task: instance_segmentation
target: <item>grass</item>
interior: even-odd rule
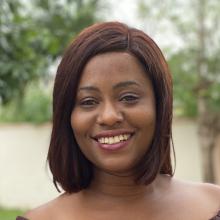
[[[25,211],[12,209],[8,209],[0,208],[0,220],[15,220],[18,215],[22,215]]]

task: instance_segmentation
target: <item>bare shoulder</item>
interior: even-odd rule
[[[216,204],[218,204],[220,210],[220,186],[208,183],[202,183],[198,185],[198,187],[202,194],[203,193],[207,198],[208,201],[209,199],[211,203],[212,202]]]
[[[52,220],[60,219],[60,216],[64,214],[66,212],[64,210],[66,206],[65,203],[66,197],[64,194],[60,196],[51,201],[40,206],[32,210],[31,210],[24,214],[24,217],[28,219],[29,220],[40,220],[38,219],[45,220],[49,220],[54,219]]]
[[[33,220],[38,219],[47,220],[51,219],[52,211],[53,213],[54,200],[53,200],[49,202],[40,206],[29,211],[24,214],[25,215],[23,216],[29,220]]]
[[[174,187],[176,192],[179,191],[181,192],[177,194],[180,195],[182,200],[186,205],[190,207],[197,212],[201,213],[201,215],[213,216],[217,214],[220,209],[220,186],[208,183],[199,183],[184,181],[174,179]]]
[[[179,187],[184,190],[182,191],[187,191],[191,193],[195,199],[197,199],[203,197],[204,201],[210,202],[211,203],[218,204],[220,209],[220,186],[218,185],[213,184],[209,183],[201,183],[191,182],[187,181],[175,180],[177,187]]]

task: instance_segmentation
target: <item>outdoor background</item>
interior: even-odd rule
[[[176,168],[175,177],[185,180],[220,184],[220,53],[220,0],[214,0],[119,0],[0,0],[0,7],[0,220],[11,220],[26,210],[38,206],[59,195],[52,183],[51,176],[46,163],[46,159],[51,130],[52,95],[53,83],[57,68],[63,52],[66,47],[82,29],[96,22],[107,21],[120,21],[137,28],[141,29],[151,36],[162,50],[168,62],[173,76],[174,88],[174,112],[173,135],[176,154]]]

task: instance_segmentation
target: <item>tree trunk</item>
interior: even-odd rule
[[[203,178],[204,182],[208,182],[215,183],[216,179],[214,173],[214,160],[213,153],[215,149],[216,145],[216,141],[220,132],[220,115],[209,110],[208,106],[206,106],[206,115],[204,110],[203,112],[200,110],[200,114],[202,112],[199,116],[198,124],[199,124],[198,130],[199,136],[199,140],[201,149],[203,174]],[[206,102],[202,100],[198,100],[201,101],[200,105],[205,103]]]
[[[213,129],[213,117],[209,111],[206,105],[206,101],[200,97],[198,100],[198,108],[199,112],[198,119],[198,128],[199,142],[201,149],[202,165],[203,177],[203,181],[205,182],[209,182],[214,183],[215,181],[214,173],[213,160],[213,152],[215,144],[214,145],[215,137]]]
[[[215,183],[213,160],[213,152],[215,144],[215,140],[218,132],[215,125],[216,122],[215,119],[216,118],[212,111],[210,111],[208,100],[206,96],[208,85],[207,74],[208,76],[208,66],[206,58],[206,39],[207,35],[204,20],[205,22],[205,14],[206,4],[207,0],[199,0],[198,9],[198,27],[197,31],[198,37],[198,49],[197,64],[197,68],[199,80],[197,87],[198,94],[198,126],[199,144],[200,142],[202,160],[203,180],[206,182],[210,182]]]

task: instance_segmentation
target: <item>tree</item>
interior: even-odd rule
[[[197,31],[198,41],[198,47],[196,65],[197,66],[198,82],[196,86],[197,96],[198,115],[199,127],[200,144],[202,149],[202,154],[204,175],[204,179],[207,181],[214,182],[213,164],[212,161],[213,156],[213,152],[218,134],[220,134],[220,113],[217,111],[209,100],[212,100],[213,93],[213,89],[218,88],[215,92],[220,91],[220,81],[216,80],[220,78],[217,74],[220,68],[216,69],[216,66],[211,66],[209,61],[211,58],[207,51],[209,42],[211,43],[209,39],[212,41],[213,37],[211,34],[216,35],[214,31],[216,27],[212,27],[212,32],[210,35],[208,28],[205,23],[205,19],[208,18],[208,11],[209,5],[207,0],[200,0],[197,11],[198,13],[198,27]],[[211,52],[218,56],[220,50],[220,46],[216,52],[214,47]],[[220,95],[216,100],[220,108]],[[216,58],[214,58],[214,63],[220,67],[216,62]],[[216,21],[220,20],[220,15]],[[219,6],[219,4],[215,6]]]
[[[15,99],[20,100],[24,93],[28,82],[48,76],[48,68],[51,63],[59,57],[71,38],[77,34],[81,29],[97,21],[97,11],[100,7],[100,1],[96,0],[84,1],[86,0],[67,0],[63,1],[55,0],[33,0],[30,2],[25,4],[23,0],[9,0],[5,1],[1,1],[0,12],[1,19],[0,20],[0,58],[0,103],[5,104]]]
[[[1,35],[0,48],[0,100],[4,105],[8,102],[13,98],[18,98],[23,96],[24,89],[29,81],[39,77],[43,71],[46,63],[42,56],[40,56],[34,46],[38,33],[28,15],[23,15],[22,6],[20,2],[16,1],[1,1],[0,13],[1,17],[0,30]]]
[[[149,11],[152,20],[151,6],[156,4],[156,10],[157,19],[163,20],[165,16],[169,20],[167,27],[174,32],[176,32],[176,36],[181,40],[182,46],[176,51],[170,54],[169,62],[174,78],[174,82],[175,106],[182,110],[185,115],[197,116],[198,120],[198,132],[202,155],[203,167],[203,172],[204,181],[214,182],[213,165],[212,161],[216,138],[220,133],[220,114],[219,110],[220,106],[220,76],[219,72],[220,68],[220,44],[220,33],[219,29],[220,17],[219,13],[220,7],[220,2],[216,0],[210,1],[206,0],[180,1],[177,0],[173,1],[168,0],[164,1],[159,4],[154,1],[149,2],[145,1],[140,1],[140,7],[142,11],[142,17],[145,16],[144,12]]]

